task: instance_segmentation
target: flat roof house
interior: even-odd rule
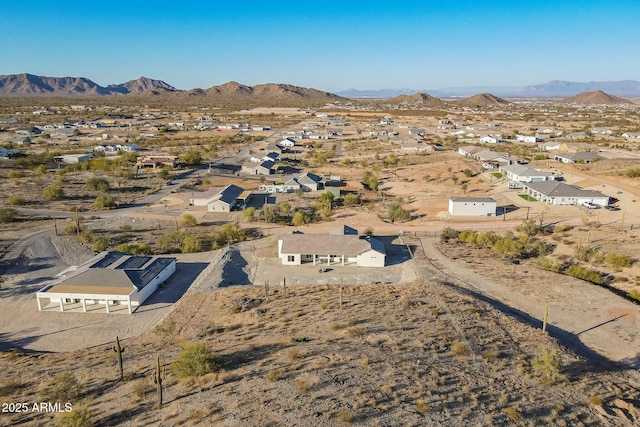
[[[385,267],[386,251],[383,243],[377,239],[358,235],[355,229],[345,226],[334,230],[328,234],[304,234],[299,232],[290,234],[283,234],[278,236],[278,255],[283,265],[300,265],[305,264],[335,266],[355,265],[361,267]]]
[[[556,176],[551,172],[547,172],[534,168],[519,164],[513,164],[511,165],[506,165],[500,166],[499,170],[504,173],[509,180],[517,182],[537,182],[550,180],[554,180]]]
[[[102,310],[103,306],[106,313],[117,311],[122,311],[120,306],[125,305],[129,314],[155,292],[161,283],[171,277],[176,270],[176,259],[167,257],[135,256],[118,252],[109,252],[105,251],[97,255],[85,263],[77,267],[73,267],[63,272],[58,281],[39,290],[36,295],[39,311],[59,307],[60,311],[77,311],[81,308],[83,312]]]
[[[496,209],[497,205],[495,199],[488,197],[451,197],[449,200],[449,213],[454,216],[494,216],[496,213]]]

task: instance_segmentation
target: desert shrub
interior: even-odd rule
[[[115,207],[116,205],[115,199],[110,195],[106,194],[102,194],[97,197],[96,198],[94,202],[94,208],[99,210],[103,209],[107,209]]]
[[[225,224],[220,230],[211,234],[212,240],[220,246],[228,244],[232,244],[244,241],[246,240],[246,233],[238,225],[234,224]]]
[[[464,343],[460,341],[457,340],[452,344],[451,349],[452,353],[457,356],[465,356],[469,355],[469,350],[468,346]]]
[[[584,280],[595,284],[600,285],[604,284],[604,279],[602,275],[598,272],[593,270],[588,269],[578,265],[570,265],[564,272],[564,274]]]
[[[627,294],[628,298],[632,299],[636,301],[640,302],[640,291],[636,290],[632,290]]]
[[[49,200],[50,201],[55,200],[59,200],[63,198],[64,198],[64,191],[60,185],[56,184],[52,185],[44,188],[43,192],[43,196],[45,200]]]
[[[411,219],[411,215],[409,211],[405,209],[398,203],[390,203],[387,207],[388,214],[389,218],[392,222],[402,222],[407,221]]]
[[[517,229],[518,232],[525,234],[528,236],[534,236],[538,234],[541,230],[540,228],[534,219],[530,219],[528,220],[524,220],[523,222]]]
[[[8,204],[12,206],[14,206],[21,205],[25,203],[25,201],[24,197],[20,195],[14,194],[15,195],[11,195],[8,199]]]
[[[92,413],[86,405],[74,405],[72,411],[58,414],[55,419],[55,427],[90,427],[94,425],[92,418]]]
[[[290,202],[286,200],[284,200],[280,202],[279,207],[279,212],[284,215],[288,215],[291,211],[292,207]]]
[[[551,259],[544,256],[542,256],[538,258],[538,264],[541,269],[557,273],[561,273],[562,271],[563,265],[561,262],[555,261]]]
[[[192,227],[196,225],[197,225],[197,221],[195,217],[193,215],[187,214],[183,214],[180,219],[180,226],[183,227]]]
[[[218,362],[210,350],[205,343],[191,343],[184,347],[175,361],[171,365],[172,369],[178,377],[185,378],[197,376],[201,376],[208,373],[213,372],[218,369]]]
[[[494,232],[481,232],[476,234],[474,244],[478,247],[488,248],[492,247],[499,238],[499,236]]]
[[[634,178],[640,177],[640,168],[632,168],[625,171],[625,174],[627,177]]]
[[[591,396],[589,399],[589,403],[594,406],[602,406],[602,399],[598,396]]]
[[[420,399],[416,401],[416,411],[421,414],[423,415],[427,414],[429,409],[428,404],[421,399]]]
[[[12,170],[8,172],[8,178],[13,179],[21,178],[25,176],[24,171],[20,170]]]
[[[144,243],[136,243],[130,244],[124,243],[117,246],[117,251],[127,253],[134,255],[148,255],[152,253],[152,251],[148,244]]]
[[[370,237],[374,235],[374,231],[372,227],[368,227],[364,230],[363,234],[364,236],[368,236]]]
[[[349,424],[352,423],[353,419],[353,414],[350,412],[346,410],[340,410],[337,415],[337,418],[340,422]]]
[[[65,225],[63,233],[66,234],[76,234],[81,233],[84,229],[83,225],[78,221],[74,220],[69,220]]]
[[[200,239],[196,236],[192,234],[186,234],[183,239],[181,247],[181,253],[193,253],[200,252],[201,248]]]
[[[278,218],[278,213],[273,205],[266,205],[261,209],[261,214],[265,222],[269,223],[273,223],[277,222]]]
[[[83,389],[81,385],[73,374],[67,371],[56,374],[42,391],[42,397],[53,401],[66,402],[72,402],[76,401],[82,393]]]
[[[574,254],[577,259],[583,261],[587,262],[591,260],[596,253],[597,249],[594,247],[580,244],[574,248]]]
[[[105,192],[109,190],[110,188],[109,182],[105,179],[103,178],[93,177],[88,179],[86,184],[87,188],[91,191],[96,191]]]
[[[139,399],[144,399],[153,389],[153,388],[148,379],[144,378],[135,383],[133,387],[133,392],[135,396]]]
[[[0,224],[9,223],[13,222],[17,220],[18,214],[17,210],[13,208],[0,208]]]
[[[285,370],[283,369],[276,369],[270,371],[265,375],[265,379],[270,382],[274,382],[279,380],[280,379],[281,379],[285,372]]]
[[[171,233],[163,235],[158,242],[162,251],[165,252],[177,252],[182,246],[184,239],[187,234],[183,231],[176,231]]]
[[[554,227],[553,232],[556,233],[560,233],[568,231],[572,229],[574,227],[568,224],[563,224],[565,225],[558,225]]]
[[[252,221],[255,217],[255,208],[253,207],[248,207],[243,210],[243,217],[249,221]]]
[[[344,206],[350,207],[359,205],[361,202],[360,197],[358,194],[354,193],[347,193],[343,198],[343,202]]]
[[[605,261],[609,264],[615,267],[621,268],[630,267],[631,265],[631,261],[629,257],[624,255],[621,255],[613,253],[608,253],[605,257]]]
[[[515,423],[520,423],[523,419],[523,417],[518,407],[516,406],[511,406],[506,408],[502,411],[509,420]]]
[[[173,319],[169,319],[158,325],[154,326],[153,330],[151,331],[159,335],[167,335],[165,336],[171,335],[175,332],[177,324],[175,320]]]
[[[190,166],[194,166],[199,165],[202,161],[202,156],[200,152],[198,151],[187,151],[187,152],[183,154],[180,158],[182,162],[186,165]]]
[[[92,243],[92,249],[97,252],[101,252],[106,250],[113,244],[110,235],[101,235],[99,236],[94,236]]]
[[[442,230],[440,234],[440,238],[441,242],[447,242],[450,240],[457,240],[459,237],[460,232],[450,227],[447,227]]]
[[[552,383],[559,379],[561,375],[562,365],[559,352],[556,350],[548,349],[544,349],[541,355],[533,360],[531,363],[534,374],[542,378],[545,382]]]
[[[458,233],[458,239],[460,242],[467,243],[475,243],[475,241],[477,233],[473,230],[464,230]]]

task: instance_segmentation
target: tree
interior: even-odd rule
[[[275,207],[272,205],[265,205],[262,209],[262,215],[265,221],[265,222],[272,223],[276,222],[278,218],[278,214],[276,211]]]
[[[293,216],[292,221],[293,225],[296,226],[301,226],[307,224],[309,221],[309,217],[306,212],[302,210],[298,210]]]
[[[200,152],[198,151],[192,151],[194,150],[184,153],[181,157],[181,159],[183,163],[189,166],[195,166],[199,165],[202,161],[202,156]]]
[[[197,225],[197,221],[195,217],[193,215],[189,214],[183,214],[181,217],[180,222],[180,226],[184,228],[191,227],[195,227],[193,226]]]
[[[363,184],[368,187],[371,191],[376,191],[378,190],[379,182],[377,176],[370,171],[366,171],[363,176]]]

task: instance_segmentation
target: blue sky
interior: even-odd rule
[[[640,79],[640,59],[638,55],[640,4],[639,0],[619,1],[560,0],[550,1],[321,1],[126,1],[66,1],[0,0],[0,25],[2,36],[0,55],[0,74],[27,73],[50,76],[85,76],[102,85],[121,83],[142,76],[160,79],[180,89],[206,88],[233,80],[244,84],[287,83],[334,92],[351,88],[364,89],[400,88],[433,89],[454,86],[512,86],[542,83],[552,80],[589,81]]]

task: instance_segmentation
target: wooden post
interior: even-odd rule
[[[543,320],[543,325],[542,329],[543,333],[546,333],[548,317],[549,314],[548,305],[547,303],[545,306],[545,312]]]
[[[283,289],[284,295],[287,295],[286,281],[286,277],[284,277],[283,280]]]
[[[342,309],[343,299],[343,280],[341,276],[340,280],[339,293],[339,308]]]
[[[162,384],[165,377],[164,366],[161,371],[160,358],[158,354],[157,356],[155,371],[152,375],[153,382],[156,384],[158,401],[159,406],[162,406],[163,402],[163,393]]]
[[[78,209],[76,206],[75,217],[76,227],[77,233],[78,238],[80,235],[80,223],[78,213]]]
[[[124,379],[123,370],[123,362],[122,353],[123,353],[125,349],[120,346],[119,338],[117,335],[116,340],[116,345],[113,347],[113,351],[116,353],[117,357],[118,364],[120,377],[120,381]]]
[[[266,301],[269,301],[269,282],[267,281],[265,281],[264,286],[265,295]]]

